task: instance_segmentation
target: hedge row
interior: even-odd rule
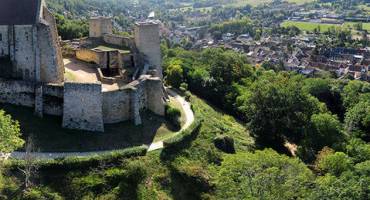
[[[141,146],[134,147],[121,150],[117,150],[98,155],[94,155],[85,157],[69,157],[60,159],[42,160],[37,160],[35,164],[41,169],[62,169],[66,170],[79,169],[79,170],[83,169],[87,169],[98,166],[102,164],[116,164],[121,163],[122,159],[146,155],[148,148],[145,144]],[[15,160],[10,164],[14,167],[21,167],[25,165],[25,161],[21,160]]]
[[[188,128],[182,131],[178,134],[175,136],[164,141],[163,142],[164,148],[169,148],[174,147],[181,146],[186,142],[188,141],[197,133],[201,126],[202,122],[202,120],[195,120]]]

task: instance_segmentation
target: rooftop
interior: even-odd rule
[[[130,51],[128,50],[123,49],[119,48],[115,48],[110,46],[103,45],[99,45],[99,46],[92,48],[92,50],[105,52],[114,51],[120,51],[118,52],[122,54],[126,53],[130,53]]]

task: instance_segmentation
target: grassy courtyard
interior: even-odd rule
[[[142,114],[142,118],[143,124],[140,126],[136,126],[130,121],[115,124],[105,125],[105,133],[100,133],[65,129],[61,127],[62,121],[62,117],[48,116],[41,118],[36,117],[32,108],[21,107],[7,104],[0,104],[0,109],[4,110],[20,123],[24,140],[32,136],[35,145],[36,151],[45,152],[65,152],[86,151],[107,150],[120,149],[144,144],[148,145],[163,138],[167,138],[172,136],[177,131],[166,121],[164,117],[158,116],[152,113],[148,112]]]

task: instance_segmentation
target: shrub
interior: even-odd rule
[[[197,120],[195,122],[186,129],[180,132],[180,133],[173,137],[164,141],[163,142],[164,147],[167,148],[176,148],[176,147],[180,148],[187,142],[193,138],[194,134],[196,134],[200,128],[203,121]]]
[[[187,91],[186,91],[184,95],[185,96],[185,100],[189,102],[191,98],[191,92]]]
[[[65,170],[80,169],[78,170],[89,169],[98,166],[103,162],[107,164],[116,164],[120,163],[122,159],[146,155],[147,150],[149,146],[144,145],[140,146],[109,152],[105,154],[91,156],[85,157],[70,157],[61,159],[47,160],[39,160],[36,164],[40,166],[40,170],[47,169],[57,169],[57,168]],[[13,168],[21,167],[25,164],[23,160],[19,160],[12,162]]]
[[[180,119],[181,115],[181,111],[180,110],[169,105],[167,105],[166,108],[166,118],[171,124],[177,128],[179,128],[181,127],[181,123]]]
[[[180,88],[178,88],[182,91],[180,92],[186,92],[188,89],[188,84],[186,83],[181,83],[180,86]]]
[[[320,171],[325,173],[329,173],[336,176],[340,176],[344,171],[350,170],[353,164],[351,160],[345,153],[341,152],[335,152],[337,153],[332,153],[322,157],[318,162],[318,167]]]
[[[52,192],[47,188],[37,187],[29,189],[28,190],[24,192],[23,197],[20,199],[29,200],[62,200],[62,198],[59,194]]]
[[[24,142],[20,137],[21,135],[19,122],[14,120],[13,120],[11,116],[6,114],[3,110],[0,110],[0,139],[1,137],[0,144],[0,152],[7,153],[11,152],[22,146]]]
[[[214,138],[214,144],[217,148],[226,153],[235,153],[234,139],[232,137],[226,136],[218,136]]]

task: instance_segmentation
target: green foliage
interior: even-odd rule
[[[181,128],[181,120],[180,122],[181,115],[181,111],[178,109],[167,104],[165,110],[165,114],[166,118],[171,124],[177,128]]]
[[[314,177],[310,170],[302,163],[299,160],[290,158],[280,154],[270,149],[262,151],[257,151],[254,153],[237,153],[239,154],[225,156],[222,165],[214,168],[213,172],[216,174],[214,180],[216,187],[215,191],[216,195],[216,199],[302,199],[307,198],[310,190],[309,185],[313,183]]]
[[[355,200],[359,200],[368,199],[368,192],[366,186],[370,183],[369,179],[363,176],[359,176],[353,173],[349,172],[344,172],[339,178],[331,174],[327,174],[324,176],[320,177],[319,176],[315,182],[316,186],[311,195],[309,199],[315,199],[319,200],[324,199],[338,199]]]
[[[0,152],[7,153],[11,152],[23,146],[24,142],[20,137],[21,135],[19,122],[13,120],[10,115],[5,114],[4,110],[0,110]]]
[[[317,152],[326,146],[336,149],[340,149],[342,145],[345,140],[345,136],[341,129],[341,124],[337,117],[328,113],[321,113],[319,114],[315,114],[311,116],[310,124],[311,122],[310,129],[306,130],[306,134],[303,140],[300,145],[299,152],[301,158],[306,161],[313,161]]]
[[[227,33],[231,33],[239,35],[240,34],[244,34],[248,33],[249,34],[253,37],[255,34],[254,25],[253,25],[251,20],[247,19],[242,19],[238,20],[233,20],[224,22],[220,24],[213,25],[210,29],[210,31],[215,38],[217,39],[221,39],[220,35]]]
[[[352,138],[347,144],[346,149],[346,153],[351,157],[354,162],[354,163],[358,163],[368,161],[370,160],[370,144],[368,144],[360,139],[356,138]]]
[[[312,78],[309,78],[304,80],[303,91],[304,91],[319,99],[320,101],[325,103],[328,108],[332,113],[336,114],[340,117],[343,117],[344,111],[344,109],[342,105],[343,104],[340,96],[342,84],[333,80],[335,79]]]
[[[74,20],[65,18],[64,16],[59,14],[55,14],[56,21],[59,34],[64,40],[69,40],[83,37],[88,36],[89,29],[87,21],[83,20]]]
[[[336,176],[340,176],[343,172],[350,170],[352,167],[352,161],[345,153],[341,152],[336,152],[333,154],[329,154],[325,156],[320,158],[320,160],[318,160],[318,166],[319,170],[325,173],[329,173]]]
[[[186,142],[194,136],[200,128],[202,123],[200,120],[196,120],[186,129],[177,134],[176,136],[172,137],[171,138],[164,141],[163,142],[164,147],[167,148],[171,149],[172,148],[181,148],[182,144]]]
[[[180,76],[175,76],[174,86],[177,87],[181,84],[180,80],[181,80],[188,84],[188,89],[193,92],[211,101],[217,105],[231,112],[236,111],[235,106],[233,106],[235,99],[239,92],[238,89],[238,84],[243,82],[245,78],[253,76],[253,69],[242,54],[220,48],[212,49],[208,49],[198,52],[186,51],[182,49],[173,49],[167,50],[164,61],[164,69],[171,69],[175,66],[180,65],[183,72],[183,78]]]
[[[50,191],[50,189],[43,187],[37,187],[33,188],[26,190],[21,198],[23,200],[62,200],[63,198],[58,194],[54,192]]]
[[[85,157],[69,157],[61,159],[51,160],[41,160],[36,162],[40,169],[40,170],[55,169],[71,170],[78,169],[80,170],[87,169],[98,166],[103,162],[107,164],[114,164],[121,163],[122,159],[146,155],[148,147],[144,145],[136,147],[128,148],[123,150],[119,150],[113,151],[109,153],[104,154]],[[21,167],[26,163],[20,160],[19,161],[13,162],[12,165],[13,168]]]
[[[354,105],[347,111],[345,119],[345,125],[348,132],[353,135],[361,138],[367,141],[370,141],[370,99],[366,99],[368,100],[363,100],[358,103]],[[370,93],[368,93],[368,94],[370,98]]]
[[[167,67],[165,71],[166,75],[166,82],[170,85],[176,88],[179,88],[182,83],[183,79],[183,70],[181,66],[181,61],[177,60],[172,60],[170,64]]]
[[[350,81],[344,88],[342,95],[344,106],[348,109],[360,102],[360,100],[365,99],[365,100],[370,98],[370,83],[368,83],[361,81],[356,81],[358,80],[354,81]]]
[[[324,110],[326,107],[319,103],[317,99],[302,91],[301,81],[303,77],[297,76],[291,76],[284,74],[276,74],[272,72],[266,73],[251,85],[249,94],[242,105],[245,105],[245,111],[249,121],[248,125],[249,129],[255,136],[259,144],[268,145],[277,148],[284,143],[285,138],[294,142],[299,142],[303,137],[304,131],[309,127],[311,116]]]
[[[216,136],[218,137],[214,138],[214,143],[217,148],[226,153],[235,153],[234,139],[231,137],[222,135],[220,136]]]
[[[119,195],[118,195],[120,199],[137,199],[138,191],[138,185],[142,182],[144,181],[147,176],[147,167],[144,163],[139,160],[134,160],[136,161],[129,162],[125,167],[126,170],[120,184],[119,185]]]

